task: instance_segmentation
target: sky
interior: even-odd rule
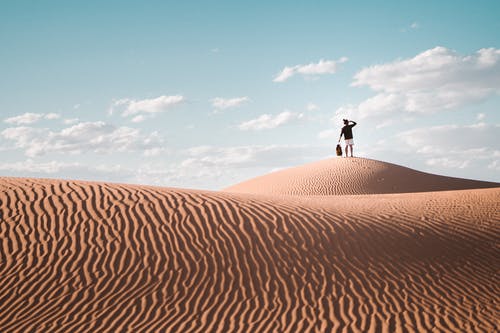
[[[104,181],[215,190],[280,169],[333,157],[344,117],[358,122],[354,130],[354,155],[402,165],[422,171],[456,177],[500,182],[500,1],[389,1],[111,1],[0,1],[0,175]]]

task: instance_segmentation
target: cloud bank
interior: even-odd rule
[[[128,127],[116,127],[101,121],[95,122],[82,122],[58,131],[53,131],[46,128],[39,128],[22,126],[6,128],[0,134],[6,140],[13,142],[13,147],[24,151],[25,155],[30,157],[44,155],[48,153],[67,153],[78,154],[84,152],[109,153],[116,152],[125,152],[140,151],[148,155],[163,148],[163,140],[156,131],[148,135],[142,134],[140,130]]]
[[[500,50],[493,48],[480,49],[475,54],[464,56],[460,55],[454,51],[443,47],[435,47],[419,54],[412,58],[364,68],[355,75],[352,86],[357,87],[367,86],[377,94],[356,105],[346,105],[339,108],[336,112],[340,119],[343,116],[361,119],[372,117],[386,117],[394,113],[425,114],[455,109],[473,103],[482,101],[489,97],[500,93]]]
[[[451,175],[458,169],[467,169],[471,172],[475,172],[474,178],[482,179],[493,170],[498,170],[500,165],[500,146],[497,139],[500,129],[500,125],[480,123],[465,125],[452,124],[429,127],[421,127],[401,132],[386,139],[381,140],[372,146],[369,155],[374,158],[380,158],[381,153],[390,156],[396,155],[408,161],[413,161],[418,164],[424,163],[417,168],[427,167],[428,172]]]
[[[247,146],[232,146],[226,147],[204,146],[196,146],[179,152],[179,161],[171,163],[144,161],[137,165],[126,165],[118,163],[91,164],[78,162],[44,161],[29,158],[24,161],[12,162],[0,162],[0,171],[19,176],[40,176],[45,177],[55,175],[59,178],[63,178],[112,181],[143,184],[190,187],[198,189],[203,188],[216,190],[258,175],[282,168],[313,161],[325,156],[325,147],[305,145],[251,145]]]
[[[404,145],[410,148],[417,153],[426,154],[435,154],[436,156],[452,153],[463,155],[463,152],[470,150],[486,150],[491,151],[500,150],[499,144],[497,138],[500,131],[500,125],[482,123],[467,125],[448,125],[436,126],[428,128],[418,128],[402,132],[397,137]],[[478,156],[470,156],[470,158],[475,158]]]

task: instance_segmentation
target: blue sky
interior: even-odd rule
[[[26,1],[2,2],[0,13],[0,147],[3,156],[0,166],[0,175],[100,180],[207,189],[218,189],[260,174],[333,156],[341,125],[340,119],[347,117],[358,122],[355,132],[355,155],[391,162],[433,173],[500,182],[500,34],[500,1],[280,1],[267,2],[203,1],[87,1],[79,3],[64,1]]]

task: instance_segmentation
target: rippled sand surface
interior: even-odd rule
[[[437,179],[424,181],[427,175],[396,166],[360,159],[356,164],[338,159],[324,161],[298,172],[297,168],[282,171],[296,178],[288,180],[282,174],[263,183],[260,179],[228,189],[235,192],[213,192],[91,182],[12,178],[0,178],[0,332],[432,332],[494,332],[499,330],[500,306],[500,187],[471,189],[471,181],[462,180],[464,189],[459,189],[459,180],[450,181],[450,191]],[[411,177],[412,171],[418,175],[419,190],[438,183],[440,191],[417,191],[403,182],[386,181],[388,174]],[[358,182],[340,183],[349,172],[357,173]],[[329,170],[328,161],[337,167]]]

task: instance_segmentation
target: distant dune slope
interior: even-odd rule
[[[248,180],[225,189],[225,191],[232,192],[263,194],[294,195],[331,195],[364,194],[401,193],[454,190],[500,187],[500,183],[494,183],[441,176],[422,172],[385,162],[363,158],[333,158],[329,159],[283,170],[275,172]]]
[[[500,316],[500,288],[498,273],[500,269],[500,188],[492,189],[370,196],[296,197],[281,199],[255,195],[195,191],[113,184],[30,179],[0,178],[0,332],[407,332],[449,331],[496,332]],[[361,159],[359,168],[374,166]]]

